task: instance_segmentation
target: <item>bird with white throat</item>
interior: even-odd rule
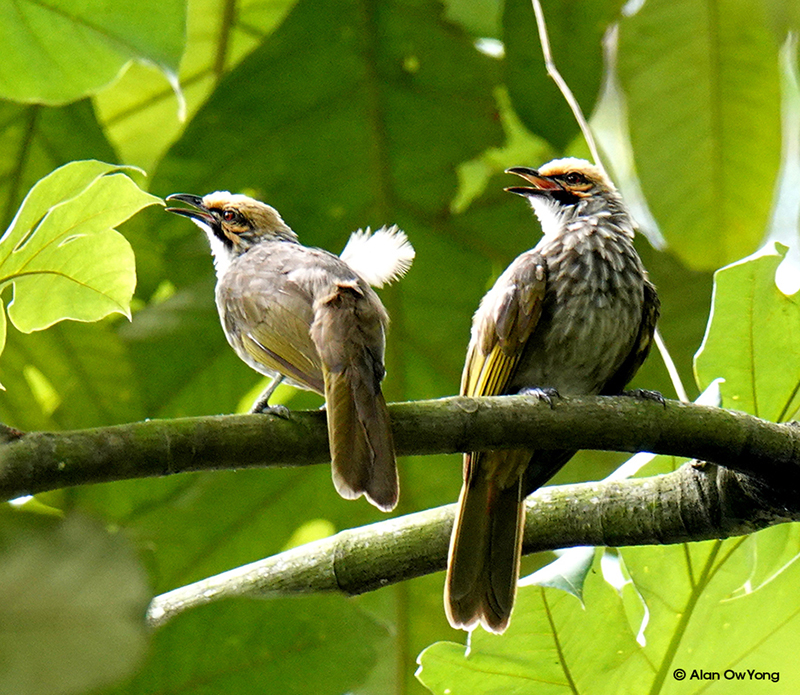
[[[352,500],[364,494],[373,505],[387,512],[395,507],[400,492],[388,409],[380,386],[385,373],[384,362],[385,337],[389,316],[371,285],[379,287],[402,276],[412,264],[415,252],[403,232],[396,227],[354,232],[341,256],[299,244],[297,236],[273,207],[247,196],[220,191],[205,195],[173,194],[166,200],[183,202],[190,207],[169,207],[167,211],[190,218],[209,238],[217,276],[216,302],[225,336],[237,355],[256,371],[273,379],[254,404],[253,413],[269,409],[269,399],[281,381],[325,395],[333,483],[341,496]]]
[[[517,166],[506,171],[524,179],[528,185],[505,188],[527,199],[540,221],[544,235],[534,248],[520,255],[503,272],[481,302],[475,314],[460,388],[461,395],[474,396],[532,393],[551,403],[556,395],[613,395],[622,393],[650,351],[660,301],[633,245],[634,223],[617,189],[598,167],[580,159],[557,159],[537,169]],[[470,629],[481,623],[489,632],[503,632],[508,626],[516,594],[525,515],[524,499],[554,475],[576,453],[572,450],[546,451],[511,449],[468,453],[464,455],[463,484],[450,544],[444,602],[448,619],[455,628]]]

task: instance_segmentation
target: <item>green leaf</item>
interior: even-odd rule
[[[800,355],[796,349],[800,338],[800,302],[797,295],[785,296],[775,285],[775,273],[785,254],[785,247],[766,248],[755,255],[721,269],[715,273],[711,314],[703,343],[695,358],[695,368],[698,384],[704,389],[714,378],[725,378],[721,390],[724,407],[738,409],[775,422],[793,418],[800,403]]]
[[[716,3],[700,3],[693,0],[654,0],[646,2],[635,15],[620,22],[619,73],[627,98],[632,143],[642,187],[652,211],[674,253],[694,269],[713,270],[753,252],[765,234],[781,155],[781,116],[778,43],[765,22],[762,5],[748,0],[722,0]]]
[[[15,288],[14,300],[8,309],[10,319],[19,330],[26,332],[43,329],[64,318],[93,321],[114,312],[129,315],[129,304],[135,284],[135,268],[132,250],[126,240],[112,228],[145,206],[160,203],[159,199],[143,192],[123,173],[110,173],[115,167],[94,161],[68,164],[39,182],[30,192],[13,223],[0,240],[0,285],[13,283]]]
[[[520,588],[511,625],[502,637],[489,634],[478,628],[470,634],[468,654],[462,645],[446,642],[433,645],[420,654],[418,677],[434,694],[477,695],[484,693],[525,694],[533,692],[546,694],[578,692],[617,693],[625,691],[623,685],[646,680],[648,668],[631,631],[622,600],[612,587],[605,583],[598,572],[588,574],[585,583],[585,609],[577,598],[557,589],[530,586]]]
[[[698,686],[702,683],[691,675],[693,670],[715,671],[721,674],[718,682],[710,683],[709,692],[767,692],[756,678],[747,674],[747,668],[759,672],[778,673],[781,682],[790,683],[800,678],[800,669],[793,646],[800,637],[800,612],[793,598],[800,575],[800,558],[797,554],[797,528],[787,534],[787,528],[775,527],[744,538],[706,542],[671,548],[630,548],[623,551],[626,566],[638,591],[650,610],[644,650],[654,676],[643,679],[649,692],[686,693],[686,683],[675,680],[672,674],[677,667],[687,671],[687,681]],[[739,675],[733,677],[738,689],[734,689],[725,673],[729,669]],[[789,561],[782,566],[775,566],[780,556]]]
[[[477,52],[470,38],[441,19],[441,6],[434,2],[398,2],[373,4],[300,1],[266,42],[229,73],[162,162],[154,178],[153,189],[163,193],[221,190],[244,191],[277,207],[305,245],[341,250],[350,232],[359,227],[396,223],[408,229],[418,254],[414,267],[405,279],[381,293],[393,321],[387,351],[386,397],[430,395],[432,385],[441,393],[453,393],[463,360],[463,351],[464,322],[476,307],[490,268],[477,247],[451,223],[448,210],[459,186],[455,166],[501,141],[493,92],[497,76],[497,62]],[[170,279],[179,289],[213,273],[206,240],[185,219],[165,219],[160,229],[167,242]],[[405,326],[438,325],[440,330],[409,335]],[[437,276],[438,290],[432,293],[428,278]]]
[[[494,0],[444,0],[444,4],[447,9],[446,14],[447,19],[461,25],[474,36],[480,38],[499,38],[501,31],[500,21],[501,17],[502,5]]]
[[[633,583],[624,581],[620,592],[605,582],[600,572],[590,572],[585,581],[585,609],[577,599],[556,589],[526,587],[521,589],[511,626],[501,638],[477,629],[470,636],[468,653],[461,644],[434,643],[420,655],[419,679],[435,694],[483,693],[561,693],[588,692],[597,695],[621,693],[684,693],[688,684],[672,676],[676,669],[684,669],[691,687],[708,686],[708,692],[731,693],[731,680],[739,685],[737,692],[756,692],[765,679],[748,673],[778,673],[779,682],[794,682],[800,675],[794,647],[800,637],[800,612],[793,599],[800,576],[800,557],[797,553],[797,528],[775,527],[746,538],[690,544],[684,546],[628,548],[620,551]],[[719,672],[718,682],[708,683],[692,676],[693,669]],[[635,640],[645,617],[642,645]]]
[[[555,588],[570,594],[583,601],[583,587],[587,576],[592,567],[595,555],[595,547],[576,547],[565,551],[557,559],[528,576],[521,579],[519,586],[535,586]]]
[[[94,105],[107,135],[125,162],[150,170],[165,152],[181,135],[189,118],[193,116],[215,88],[222,76],[258,46],[281,21],[296,0],[279,0],[266,3],[237,3],[234,12],[230,3],[221,3],[216,0],[197,0],[188,4],[188,37],[178,76],[182,90],[179,95],[160,73],[147,65],[132,64],[118,82],[94,96]]]
[[[134,321],[120,326],[119,334],[133,356],[139,379],[147,386],[142,390],[147,413],[158,417],[201,415],[216,412],[233,412],[242,395],[262,378],[243,363],[229,347],[223,333],[214,299],[214,283],[209,279],[196,285],[183,289],[163,302],[146,307],[137,314]]]
[[[94,524],[79,518],[55,521],[49,518],[35,518],[6,508],[0,511],[0,638],[0,692],[30,695],[57,695],[79,693],[120,680],[129,674],[143,656],[148,639],[144,616],[150,596],[142,568],[121,535],[110,535]]]
[[[78,4],[70,0],[20,0],[0,5],[0,43],[4,50],[4,58],[0,66],[0,97],[23,102],[56,105],[74,101],[95,92],[113,80],[128,61],[133,59],[154,64],[170,75],[176,74],[183,47],[185,26],[185,3],[181,0],[142,0],[132,3],[85,0]]]
[[[552,79],[547,75],[534,13],[530,0],[506,0],[503,17],[503,35],[506,52],[505,68],[506,82],[515,109],[522,121],[532,132],[545,138],[557,149],[563,150],[579,132],[579,127],[564,98]],[[609,24],[616,16],[621,3],[617,0],[587,0],[577,3],[566,0],[545,0],[542,4],[555,63],[588,117],[599,94],[603,73],[602,38]]]
[[[291,599],[262,601],[234,600],[203,607],[181,615],[156,633],[151,654],[143,670],[127,684],[111,692],[128,695],[174,692],[208,695],[219,693],[301,695],[337,695],[352,691],[364,680],[375,663],[386,636],[386,630],[344,598],[336,596],[315,596]]]

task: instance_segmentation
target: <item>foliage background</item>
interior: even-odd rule
[[[48,171],[71,160],[92,158],[144,168],[138,183],[157,196],[224,189],[247,193],[275,205],[305,243],[339,251],[353,228],[398,223],[417,248],[417,261],[402,283],[381,292],[392,318],[385,389],[391,401],[455,394],[472,314],[485,290],[513,257],[535,244],[539,230],[524,202],[503,192],[507,165],[537,165],[561,154],[587,155],[572,118],[544,71],[532,11],[528,0],[346,0],[164,0],[136,4],[89,2],[74,10],[67,1],[21,2],[3,10],[0,32],[10,57],[0,74],[0,220],[10,222],[27,190]],[[639,9],[611,0],[548,0],[544,5],[557,63],[598,131],[617,180],[643,228],[637,245],[663,300],[661,328],[692,398],[699,393],[692,368],[710,313],[713,271],[776,239],[791,247],[780,273],[784,289],[794,290],[800,170],[796,44],[786,40],[800,25],[796,4],[773,0],[649,0]],[[25,430],[91,427],[151,418],[243,411],[261,387],[259,377],[238,361],[224,340],[213,303],[213,270],[205,240],[194,227],[151,206],[120,228],[135,250],[138,282],[131,321],[118,317],[91,324],[66,322],[32,335],[10,330],[0,366],[0,421]],[[437,640],[465,641],[446,624],[441,604],[442,577],[433,575],[352,600],[331,597],[219,604],[185,615],[153,636],[146,656],[115,692],[307,692],[420,693],[426,690],[414,676],[417,654]],[[339,500],[324,466],[318,469],[230,472],[101,485],[42,496],[49,509],[101,522],[74,527],[65,554],[84,532],[90,547],[111,537],[134,553],[118,561],[144,567],[152,595],[380,516],[370,505]],[[692,618],[709,629],[722,598],[790,563],[799,550],[794,528],[785,527],[760,542],[623,552],[633,583],[615,593],[592,572],[592,590],[617,618],[571,632],[570,650],[580,656],[603,629],[624,643],[625,667],[655,691],[677,686],[666,674],[681,651],[713,639],[707,660],[683,665],[723,670],[712,656],[732,639],[676,618],[701,605],[708,615]],[[403,460],[400,514],[454,501],[461,482],[457,456]],[[603,477],[621,462],[617,454],[582,453],[556,477],[557,483]],[[461,669],[493,671],[456,653],[452,667],[423,666],[423,679],[436,692],[468,681]],[[741,656],[751,658],[776,641],[797,645],[793,607],[764,628],[767,636]],[[703,388],[732,362],[743,327],[731,325],[700,381]],[[583,677],[614,692],[623,679],[620,663],[597,653]],[[53,533],[53,520],[30,521],[4,508],[7,553],[36,524]],[[634,382],[675,397],[659,357],[654,354]],[[788,420],[800,370],[775,351],[791,401],[763,414]],[[526,655],[533,647],[512,634],[502,640],[478,634],[474,646]],[[742,282],[730,282],[728,310],[757,316]],[[522,590],[515,628],[524,626],[523,605],[540,618],[551,610],[534,586],[533,600]],[[642,596],[651,609],[649,653],[635,643]],[[316,408],[321,399],[282,386],[278,396],[291,408]],[[785,680],[798,670],[774,651],[756,667],[781,671]],[[54,608],[16,619],[33,630],[53,624]],[[644,577],[678,566],[671,588],[650,587]],[[48,652],[31,647],[30,671],[49,669]],[[554,693],[571,690],[563,662],[551,679]],[[764,618],[751,603],[735,620]],[[491,682],[469,682],[467,693],[500,686]],[[790,306],[780,325],[797,324],[793,300]],[[671,468],[680,462],[658,460],[649,472]],[[694,581],[698,566],[708,569],[708,583]],[[70,692],[91,691],[96,684],[78,682]],[[552,558],[526,559],[530,571]],[[40,557],[42,577],[57,571]],[[705,591],[722,572],[728,582]],[[523,674],[508,687],[527,688]],[[771,277],[780,258],[761,271]],[[617,49],[603,54],[602,37]],[[742,378],[754,382],[752,364]]]

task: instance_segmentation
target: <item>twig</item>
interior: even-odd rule
[[[656,327],[654,335],[655,342],[667,370],[673,386],[680,401],[688,404],[689,398],[686,392],[676,366],[668,350],[658,327]]]
[[[532,0],[533,9],[536,17],[537,26],[547,74],[553,79],[567,102],[582,132],[595,164],[605,173],[606,173],[599,151],[589,125],[576,98],[557,68],[553,59],[544,13],[539,0]]]

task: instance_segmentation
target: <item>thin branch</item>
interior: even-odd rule
[[[673,360],[668,350],[658,327],[656,327],[654,335],[655,342],[664,363],[673,386],[680,401],[688,403],[690,399],[682,383],[681,377]]]
[[[532,0],[533,9],[536,17],[537,26],[547,74],[553,79],[567,102],[582,132],[595,164],[605,173],[605,169],[597,146],[589,125],[576,98],[556,67],[551,50],[544,13],[539,0]]]

